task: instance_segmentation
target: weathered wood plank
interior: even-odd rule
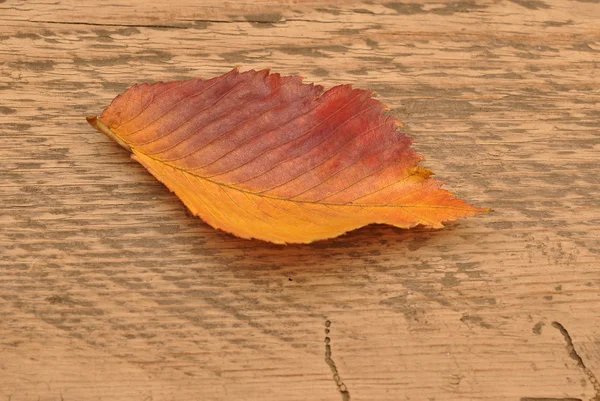
[[[464,400],[600,399],[593,375],[600,378],[600,262],[599,110],[600,5],[597,1],[367,2],[286,2],[146,1],[125,5],[114,2],[0,2],[0,398],[13,400],[107,399],[298,400],[391,400],[407,399]],[[115,144],[86,125],[85,116],[99,113],[121,90],[136,82],[216,76],[237,65],[299,75],[328,87],[344,82],[375,90],[416,141],[415,148],[429,158],[424,164],[436,172],[458,196],[495,209],[495,214],[459,222],[442,231],[399,230],[375,225],[339,238],[306,246],[278,246],[241,240],[211,229],[186,213],[180,202]],[[569,348],[561,326],[569,333],[573,348]],[[341,378],[333,379],[332,364]],[[578,354],[586,369],[572,356]]]

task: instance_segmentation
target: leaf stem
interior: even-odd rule
[[[95,116],[87,116],[86,119],[90,125],[97,129],[100,132],[104,134],[122,147],[132,153],[131,147],[114,133],[104,124]]]

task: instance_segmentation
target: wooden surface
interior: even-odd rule
[[[0,400],[382,400],[600,400],[600,162],[600,2],[593,0],[541,0],[426,2],[291,1],[287,2],[146,0],[135,3],[1,0],[0,15]],[[218,76],[236,65],[298,75],[329,87],[343,82],[374,91],[402,122],[431,169],[460,197],[495,210],[491,215],[464,220],[438,232],[370,226],[336,239],[305,246],[279,246],[237,239],[207,226],[187,214],[182,204],[122,149],[87,125],[84,116],[98,114],[116,95],[135,82]]]

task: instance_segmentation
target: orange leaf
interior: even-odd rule
[[[132,157],[177,195],[191,211],[212,226],[244,238],[256,238],[277,243],[307,243],[336,236],[371,223],[383,223],[405,228],[421,225],[436,228],[442,227],[442,222],[483,213],[488,209],[475,208],[440,188],[441,182],[430,178],[431,172],[416,165],[424,158],[410,148],[411,139],[396,130],[401,124],[391,116],[383,114],[387,107],[372,98],[372,92],[341,85],[324,92],[322,86],[303,84],[301,77],[284,77],[264,71],[240,72],[236,69],[224,75],[205,81],[198,79],[177,82],[135,85],[116,98],[100,117],[88,117],[89,123],[131,152]]]

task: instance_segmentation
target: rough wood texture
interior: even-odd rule
[[[600,206],[599,119],[600,3],[595,0],[541,0],[426,2],[288,1],[270,5],[262,1],[140,1],[136,3],[0,0],[0,400],[9,400],[522,400],[600,400]],[[347,82],[375,91],[407,128],[427,162],[458,196],[497,210],[492,215],[462,221],[440,232],[371,226],[345,236],[307,246],[279,246],[237,239],[208,227],[186,213],[181,203],[115,144],[89,127],[84,116],[98,114],[114,96],[135,82],[218,76],[236,65],[298,75],[328,87]]]

